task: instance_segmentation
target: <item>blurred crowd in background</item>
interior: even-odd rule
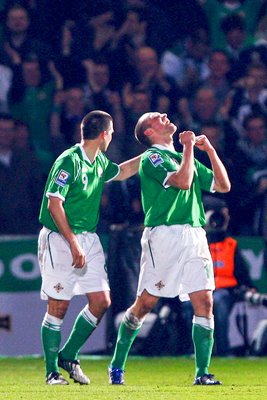
[[[38,214],[45,181],[55,159],[63,150],[80,141],[80,123],[84,115],[91,110],[100,109],[113,115],[115,133],[107,154],[112,161],[121,162],[146,150],[134,139],[134,127],[139,117],[145,112],[154,111],[167,114],[178,127],[174,140],[176,149],[180,150],[178,131],[190,130],[207,136],[226,166],[232,185],[231,192],[224,195],[213,194],[229,208],[229,233],[236,236],[261,236],[267,244],[267,0],[100,0],[96,1],[86,0],[0,0],[0,235],[35,234],[39,232]],[[139,177],[135,176],[126,182],[108,183],[102,199],[99,233],[108,235],[111,240],[108,252],[112,287],[126,294],[124,303],[113,301],[114,315],[128,307],[134,299],[138,274],[143,215],[140,199]],[[208,167],[209,161],[205,154],[196,150],[195,157]],[[117,270],[127,271],[128,279],[124,282]]]

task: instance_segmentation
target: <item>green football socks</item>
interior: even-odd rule
[[[58,352],[60,344],[61,338],[61,327],[63,320],[57,318],[50,315],[46,312],[41,328],[41,336],[46,365],[46,377],[52,372],[59,372],[58,365]]]
[[[124,370],[129,351],[142,325],[143,321],[144,320],[140,320],[127,310],[121,323],[119,328],[117,340],[115,349],[111,364],[110,363],[111,368],[118,368]]]
[[[64,346],[60,351],[61,357],[66,360],[78,360],[78,354],[81,348],[95,329],[97,325],[97,318],[93,316],[87,305],[79,314],[77,317],[70,335],[67,341]]]
[[[213,346],[214,341],[214,337],[213,321],[213,317],[211,320],[210,326],[201,323],[201,320],[208,321],[210,319],[199,317],[194,317],[195,321],[193,322],[192,331],[192,335],[195,351],[196,376],[197,377],[203,376],[204,374],[208,374],[208,370],[210,363]],[[201,324],[200,326],[199,321]]]

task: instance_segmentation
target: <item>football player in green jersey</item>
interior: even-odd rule
[[[59,372],[59,367],[65,369],[73,380],[82,384],[89,384],[89,378],[83,373],[78,360],[78,354],[81,347],[93,332],[110,303],[109,288],[105,266],[105,260],[103,250],[96,232],[101,198],[104,183],[111,180],[123,180],[138,172],[140,157],[136,157],[119,165],[112,163],[104,154],[112,138],[113,130],[113,121],[110,115],[102,111],[97,110],[89,113],[84,117],[81,123],[81,142],[62,153],[57,159],[52,167],[47,180],[40,212],[40,222],[44,225],[39,234],[38,247],[38,254],[42,277],[41,297],[48,300],[48,308],[43,320],[41,331],[42,341],[46,363],[46,384],[69,384]],[[86,294],[88,303],[77,317],[71,333],[63,348],[59,351],[61,336],[61,327],[71,299],[75,295]]]
[[[182,153],[176,152],[173,145],[173,136],[177,128],[168,118],[166,114],[152,112],[144,114],[138,121],[135,130],[135,137],[150,148],[142,155],[139,171],[141,182],[142,203],[145,214],[145,227],[141,241],[142,247],[141,267],[136,301],[126,312],[119,328],[115,351],[109,369],[109,383],[114,384],[123,384],[125,366],[129,350],[142,325],[145,317],[156,304],[160,297],[174,297],[178,295],[182,301],[190,299],[194,310],[192,334],[195,349],[196,369],[194,385],[217,385],[222,383],[208,372],[213,344],[214,319],[212,308],[212,292],[214,288],[213,266],[204,229],[205,217],[201,195],[202,190],[207,191],[229,192],[230,182],[226,170],[213,147],[205,135],[196,136],[192,131],[184,131],[178,136],[183,149]],[[194,158],[194,145],[207,153],[211,161],[212,169],[208,169]]]

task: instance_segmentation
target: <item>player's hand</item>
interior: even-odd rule
[[[212,149],[213,147],[210,142],[208,138],[204,135],[198,135],[200,136],[196,136],[195,145],[200,150],[208,152],[208,150]]]
[[[189,143],[195,144],[196,137],[193,131],[184,131],[179,134],[179,140],[182,145],[191,144]]]
[[[85,263],[85,254],[78,242],[75,242],[70,246],[73,259],[72,266],[75,268],[79,269],[84,267]]]

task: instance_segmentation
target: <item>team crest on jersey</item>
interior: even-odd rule
[[[61,186],[65,186],[69,178],[70,174],[67,172],[63,170],[60,170],[60,171],[56,179],[55,178],[55,183]]]
[[[103,170],[101,166],[99,166],[98,169],[98,175],[100,178],[103,174]]]
[[[161,156],[157,153],[153,153],[153,154],[149,156],[149,158],[153,166],[156,167],[161,164],[165,162],[164,161]]]

